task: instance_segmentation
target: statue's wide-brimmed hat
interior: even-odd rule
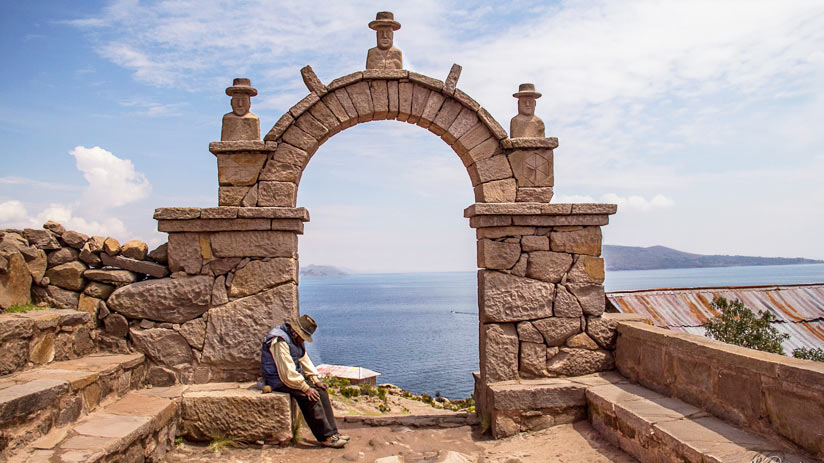
[[[391,27],[393,31],[399,30],[401,28],[401,24],[394,20],[394,16],[392,12],[378,12],[376,15],[376,19],[368,24],[368,27],[374,30],[377,30],[377,28],[383,26],[387,26]]]
[[[303,315],[298,318],[294,318],[290,321],[290,325],[295,332],[307,342],[313,342],[312,336],[317,328],[317,324],[309,315]]]
[[[226,94],[230,96],[237,94],[247,94],[253,97],[257,95],[257,89],[251,87],[250,79],[246,78],[235,78],[231,87],[226,88]]]
[[[519,91],[512,96],[517,98],[522,97],[530,97],[539,98],[543,95],[540,93],[535,91],[535,87],[533,83],[524,83],[519,85]]]

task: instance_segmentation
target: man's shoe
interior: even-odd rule
[[[340,434],[340,433],[336,435],[342,440],[346,442],[347,442],[350,440],[350,436],[344,434]]]
[[[324,440],[319,442],[321,446],[333,448],[343,448],[346,444],[348,442],[340,438],[340,435],[336,434]]]
[[[272,390],[271,386],[267,385],[265,385],[264,387],[263,385],[262,392],[264,394],[271,393],[272,391]]]

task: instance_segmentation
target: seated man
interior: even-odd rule
[[[326,384],[318,380],[318,372],[306,353],[304,341],[312,342],[312,335],[317,327],[316,322],[306,314],[272,329],[263,342],[261,354],[261,368],[265,383],[263,393],[275,391],[287,393],[296,400],[307,423],[318,442],[325,447],[342,448],[350,438],[339,433],[328,395]]]

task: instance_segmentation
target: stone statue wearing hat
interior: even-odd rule
[[[545,126],[542,120],[534,114],[536,103],[536,99],[541,97],[541,93],[536,92],[534,84],[530,83],[524,83],[519,85],[519,91],[512,96],[518,98],[518,115],[512,118],[510,126],[510,138],[541,138],[545,137]]]
[[[221,141],[250,140],[260,140],[260,124],[258,116],[250,112],[251,98],[257,95],[257,90],[251,87],[250,79],[246,78],[235,78],[232,86],[226,89],[226,94],[231,97],[231,102],[232,112],[225,114],[222,121]]]
[[[261,353],[261,370],[264,380],[263,393],[280,392],[289,394],[297,403],[311,431],[321,446],[336,448],[343,448],[349,440],[348,436],[339,433],[325,383],[319,380],[319,374],[306,352],[304,342],[312,342],[317,323],[309,315],[303,315],[297,318],[293,318],[270,330],[263,342]]]
[[[402,51],[393,46],[393,33],[401,28],[401,24],[394,20],[394,16],[392,12],[378,12],[375,20],[370,22],[368,26],[372,29],[376,31],[377,39],[377,46],[368,50],[366,69],[402,69]]]

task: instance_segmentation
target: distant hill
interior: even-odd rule
[[[300,277],[327,277],[348,275],[350,273],[334,266],[320,265],[308,265],[300,268]]]
[[[824,261],[801,258],[786,258],[716,255],[703,255],[684,252],[662,246],[640,247],[609,245],[603,245],[603,253],[607,270],[635,270],[685,268],[723,267],[740,266],[781,265],[822,263]]]

